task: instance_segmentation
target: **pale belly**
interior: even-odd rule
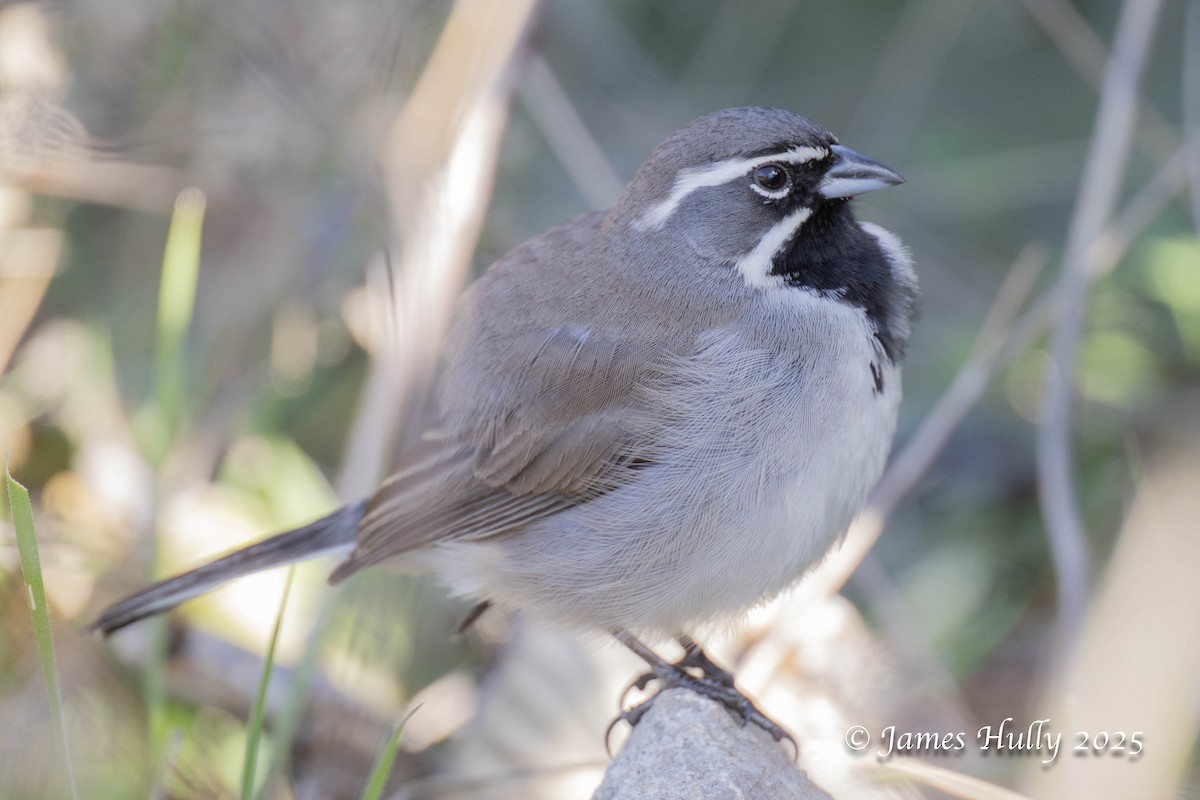
[[[438,545],[437,567],[459,593],[522,609],[560,625],[668,635],[730,620],[793,583],[841,537],[882,472],[890,447],[900,396],[899,368],[889,365],[879,367],[879,382],[869,369],[874,355],[866,338],[855,335],[838,343],[846,352],[829,352],[799,369],[786,359],[747,357],[739,341],[718,342],[695,369],[695,381],[673,384],[661,399],[673,424],[656,432],[660,447],[658,462],[627,485],[498,541]]]

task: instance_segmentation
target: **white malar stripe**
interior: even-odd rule
[[[800,207],[775,224],[751,251],[740,257],[736,263],[736,267],[748,285],[755,289],[766,289],[781,286],[783,281],[781,276],[770,274],[775,256],[783,247],[787,245],[812,212],[810,208]]]
[[[771,163],[801,164],[811,160],[828,157],[829,149],[822,147],[794,147],[782,152],[748,159],[744,158],[728,159],[698,168],[690,168],[680,171],[667,198],[652,206],[640,219],[641,228],[660,229],[689,194],[701,188],[721,185],[744,175],[756,167]]]

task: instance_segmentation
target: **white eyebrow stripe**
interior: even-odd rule
[[[822,147],[794,147],[785,151],[752,158],[742,158],[728,159],[698,168],[687,168],[679,172],[670,192],[666,198],[653,206],[640,217],[638,226],[648,229],[661,229],[685,198],[698,189],[721,185],[742,176],[754,168],[765,164],[781,162],[792,164],[801,164],[812,160],[828,157],[829,149]]]
[[[770,275],[775,255],[787,245],[812,212],[811,208],[799,207],[773,226],[752,250],[739,258],[735,266],[750,287],[757,289],[766,289],[781,286],[782,276]]]

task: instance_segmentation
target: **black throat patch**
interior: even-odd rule
[[[789,246],[774,257],[771,274],[783,277],[787,285],[811,289],[837,298],[854,307],[863,309],[875,329],[877,338],[887,359],[894,364],[903,356],[903,343],[899,342],[889,328],[889,312],[896,307],[895,296],[899,291],[886,256],[877,240],[857,225],[847,200],[828,200],[823,202],[805,222]]]

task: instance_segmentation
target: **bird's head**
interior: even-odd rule
[[[841,145],[831,133],[807,118],[782,109],[749,107],[722,110],[696,119],[663,142],[639,170],[614,207],[611,219],[643,241],[655,241],[655,252],[667,249],[682,256],[675,269],[735,269],[750,288],[758,290],[799,289],[821,293],[863,308],[885,335],[906,332],[917,288],[908,257],[895,237],[873,225],[860,225],[851,214],[850,197],[904,182],[894,170]]]

